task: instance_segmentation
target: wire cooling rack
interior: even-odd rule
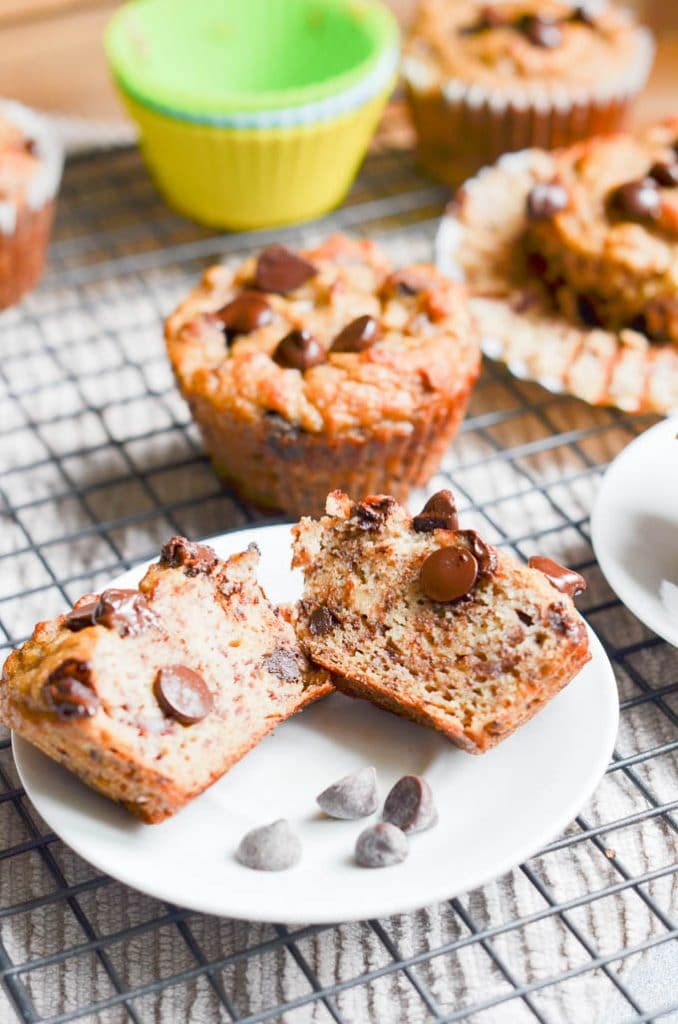
[[[524,557],[538,550],[578,567],[590,580],[582,608],[612,657],[620,690],[621,726],[613,761],[596,794],[563,835],[497,882],[421,912],[357,925],[289,928],[207,918],[145,897],[96,872],[63,845],[38,817],[19,786],[6,733],[0,740],[0,1021],[225,1021],[340,1022],[384,1024],[467,1021],[477,1024],[631,1024],[670,1020],[678,1002],[669,952],[675,938],[678,656],[616,602],[592,558],[588,519],[597,482],[608,460],[652,421],[601,410],[514,380],[500,366],[487,363],[461,434],[429,489],[453,485],[468,523]],[[120,151],[72,161],[66,173],[48,275],[39,290],[0,319],[0,514],[0,640],[5,649],[27,637],[35,621],[56,615],[83,592],[96,589],[132,563],[152,556],[172,531],[201,537],[258,519],[213,474],[168,371],[161,338],[161,320],[209,262],[251,251],[270,240],[312,241],[337,228],[377,238],[399,259],[427,258],[445,192],[416,175],[408,153],[386,152],[371,157],[345,206],[325,221],[292,231],[216,235],[172,215],[157,198],[135,151]]]

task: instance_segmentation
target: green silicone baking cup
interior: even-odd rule
[[[134,97],[154,107],[200,117],[280,109],[314,103],[355,86],[371,70],[387,48],[397,46],[398,28],[393,16],[378,0],[131,0],[113,16],[106,34],[106,51],[120,86]]]

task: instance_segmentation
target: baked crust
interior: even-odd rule
[[[163,549],[165,557],[148,570],[138,589],[144,604],[143,624],[125,633],[125,622],[117,628],[99,623],[72,631],[65,616],[37,624],[32,637],[6,660],[0,687],[0,716],[5,724],[80,777],[88,785],[120,803],[142,820],[153,824],[171,815],[219,778],[277,724],[333,688],[326,673],[310,666],[300,649],[288,616],[271,606],[255,579],[259,553],[252,549],[221,562],[215,557],[197,561],[186,556],[186,552],[210,551],[179,538]],[[212,695],[213,709],[201,720],[187,726],[164,712],[153,691],[159,670],[169,665],[184,665],[199,673]],[[67,717],[57,711],[49,684],[65,671],[84,680],[85,691],[75,690],[75,703],[83,693],[91,711],[80,715],[71,703]],[[85,611],[97,595],[85,595],[74,607]]]
[[[377,496],[355,504],[342,494],[329,497],[326,516],[319,520],[304,519],[295,529],[294,564],[304,570],[305,584],[296,631],[313,660],[334,673],[337,687],[443,732],[452,742],[471,753],[483,753],[513,732],[566,685],[589,659],[588,633],[569,596],[556,590],[541,572],[520,564],[504,552],[484,544],[491,569],[478,578],[469,595],[451,604],[429,600],[422,591],[419,574],[426,557],[441,548],[455,546],[471,550],[475,540],[466,532],[435,528],[427,532],[417,531],[408,512],[389,497]]]

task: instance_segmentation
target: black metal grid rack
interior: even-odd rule
[[[20,787],[5,733],[0,749],[0,1021],[159,1021],[408,1022],[627,1024],[669,1020],[678,1006],[666,967],[654,991],[638,981],[676,935],[676,859],[678,655],[631,616],[607,589],[591,553],[588,521],[595,487],[607,462],[651,420],[587,406],[511,378],[499,365],[487,364],[462,432],[432,487],[451,479],[471,524],[523,556],[540,549],[584,570],[590,583],[582,608],[608,650],[620,684],[621,726],[614,758],[594,798],[561,837],[492,885],[415,914],[351,925],[295,928],[216,920],[149,899],[94,871],[61,843],[41,821]],[[38,291],[0,319],[0,642],[5,649],[25,638],[37,618],[47,618],[137,561],[153,556],[170,531],[203,537],[258,518],[219,483],[201,450],[186,409],[174,390],[163,352],[160,321],[208,262],[253,250],[274,237],[298,243],[338,229],[378,238],[400,258],[427,258],[445,191],[416,176],[409,155],[390,151],[371,157],[345,206],[322,223],[291,231],[216,236],[171,214],[156,196],[135,151],[119,151],[71,161],[65,177],[49,273]]]

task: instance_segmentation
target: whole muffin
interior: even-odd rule
[[[0,310],[14,304],[37,283],[42,271],[54,212],[54,199],[60,181],[62,160],[59,148],[40,119],[29,110],[12,101],[0,101]]]
[[[418,136],[421,162],[433,174],[454,186],[504,152],[535,146],[552,149],[600,133],[617,130],[631,100],[645,84],[655,50],[650,32],[637,26],[627,12],[605,2],[590,8],[557,0],[518,0],[487,5],[474,0],[422,0],[405,48],[404,73]]]
[[[165,324],[168,353],[182,395],[187,401],[218,473],[246,498],[260,506],[294,515],[321,512],[327,492],[340,487],[355,497],[386,490],[403,500],[412,486],[423,484],[436,470],[463,417],[480,365],[478,338],[460,286],[445,279],[432,266],[421,264],[394,270],[373,243],[334,236],[317,248],[296,254],[276,244],[236,268],[214,266]]]
[[[533,379],[554,390],[567,391],[594,404],[613,404],[626,411],[675,412],[678,406],[678,117],[631,135],[623,134],[589,140],[558,151],[529,150],[506,156],[466,183],[458,192],[440,227],[437,242],[438,266],[466,282],[486,355],[503,360],[516,375]]]

